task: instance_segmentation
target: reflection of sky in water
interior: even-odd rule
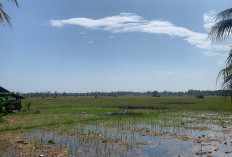
[[[149,156],[190,156],[194,155],[198,152],[207,152],[211,151],[212,155],[225,155],[225,151],[230,151],[232,145],[226,145],[222,144],[231,136],[229,134],[217,133],[211,130],[194,130],[182,128],[174,127],[166,127],[149,125],[145,124],[133,125],[130,124],[130,126],[124,125],[124,127],[130,127],[132,130],[123,130],[119,127],[106,128],[104,123],[97,125],[90,125],[82,127],[78,126],[73,127],[74,130],[81,130],[83,134],[87,135],[93,133],[97,136],[113,139],[118,142],[110,141],[103,144],[98,138],[84,138],[78,137],[78,133],[72,136],[63,136],[56,132],[52,132],[39,130],[35,130],[30,132],[25,135],[25,139],[30,141],[37,140],[43,144],[47,144],[48,140],[53,140],[57,145],[53,147],[61,147],[69,150],[70,156],[88,156],[97,155],[102,156],[104,155],[109,156],[142,156],[140,155]],[[197,143],[196,140],[202,138],[215,139],[218,135],[220,137],[216,139],[218,139],[222,140],[222,143],[214,142],[206,143],[208,142]],[[173,135],[187,135],[191,140],[187,141],[183,141],[176,136]],[[144,129],[149,130],[149,133],[137,131],[135,130]],[[127,143],[125,145],[121,145],[119,141],[123,140],[127,140]],[[216,127],[216,131],[221,126],[214,125],[210,125],[207,127]],[[156,136],[155,132],[163,132],[163,135]],[[217,148],[219,148],[218,151],[213,151]]]
[[[26,141],[32,141],[38,144],[47,144],[50,139],[56,143],[49,146],[53,149],[63,149],[68,151],[70,156],[146,156],[158,156],[156,157],[165,156],[196,156],[196,153],[201,153],[208,152],[205,156],[209,155],[216,156],[230,156],[232,153],[227,154],[224,152],[230,152],[232,148],[231,132],[225,133],[221,132],[223,126],[214,123],[210,124],[210,122],[215,122],[214,118],[218,118],[225,121],[231,118],[231,116],[223,117],[217,114],[216,115],[210,114],[200,114],[200,117],[206,117],[207,119],[203,121],[199,120],[198,123],[189,122],[198,120],[198,118],[192,117],[177,117],[182,120],[180,122],[176,121],[178,125],[175,126],[173,122],[158,120],[154,123],[141,123],[137,124],[133,123],[121,122],[120,125],[116,124],[112,125],[107,122],[83,126],[77,125],[79,126],[63,126],[54,131],[47,131],[40,129],[31,130],[25,134],[24,139]],[[9,157],[23,150],[9,149],[5,150]],[[202,127],[209,128],[205,130],[192,129],[195,127]],[[226,129],[231,130],[231,125],[227,122]],[[72,135],[67,135],[66,131],[68,131],[72,129]],[[181,122],[184,122],[183,126],[180,125]],[[3,154],[0,149],[0,156]],[[187,139],[181,138],[183,137],[187,137]]]

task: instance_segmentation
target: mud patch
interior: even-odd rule
[[[133,112],[124,111],[122,112],[108,112],[103,115],[124,115],[137,116],[141,115],[143,113],[139,113]]]
[[[166,105],[183,105],[196,104],[196,102],[162,102],[159,104]]]
[[[131,106],[117,106],[118,109],[140,109],[155,110],[167,110],[168,108],[169,107],[161,106],[133,106],[129,105]]]
[[[23,134],[19,132],[9,132],[7,133],[2,133],[0,136],[0,156],[3,157],[15,156],[20,157],[31,156],[56,157],[67,157],[68,155],[68,151],[61,149],[55,149],[53,148],[53,144],[39,144],[34,141],[25,141]]]

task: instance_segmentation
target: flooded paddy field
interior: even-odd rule
[[[77,106],[72,108],[72,114],[63,107],[59,112],[55,108],[41,109],[41,114],[27,113],[29,115],[12,115],[6,118],[0,126],[1,131],[0,148],[0,156],[60,156],[58,157],[66,156],[70,157],[77,156],[153,156],[172,156],[176,157],[181,156],[232,156],[232,115],[225,105],[226,111],[215,112],[214,110],[194,110],[193,105],[201,104],[205,102],[190,103],[169,105],[167,110],[162,108],[155,107],[143,108],[138,104],[139,108],[133,107],[130,108],[126,107],[122,109],[113,104],[108,109],[104,103],[98,108],[89,107],[89,108]],[[182,105],[188,105],[190,109],[178,110],[172,107],[178,108]],[[193,102],[193,97],[189,100],[185,101]],[[135,104],[127,102],[131,107]],[[29,125],[22,122],[28,120]],[[15,118],[15,122],[11,122]],[[37,121],[37,125],[33,124]]]

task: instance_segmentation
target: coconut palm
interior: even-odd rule
[[[232,33],[232,8],[225,10],[219,13],[215,18],[217,23],[211,27],[211,29],[209,33],[209,37],[212,38],[213,42],[215,40],[223,40],[227,37]]]
[[[0,0],[0,23],[5,24],[5,23],[9,25],[11,28],[11,23],[10,18],[4,10],[4,6],[2,2]],[[18,1],[16,0],[9,0],[16,4],[17,8],[19,6],[18,3]]]
[[[209,33],[209,37],[214,41],[224,41],[224,39],[229,38],[232,32],[232,8],[220,12],[215,18],[216,22],[217,23],[212,26],[210,31]],[[230,92],[232,89],[232,48],[226,61],[226,67],[219,72],[217,80],[218,80],[219,77],[223,77],[222,88],[225,92],[226,90],[225,95],[229,95],[228,94],[229,91],[231,98],[231,104],[232,102],[232,93]]]

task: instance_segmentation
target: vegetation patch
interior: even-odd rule
[[[166,105],[176,105],[174,104],[182,105],[195,104],[197,103],[195,102],[162,102],[159,104]]]
[[[168,107],[164,106],[137,106],[139,105],[133,106],[129,105],[127,106],[117,106],[117,108],[122,109],[140,109],[155,110],[165,110],[170,109]]]
[[[141,113],[131,112],[125,111],[121,111],[123,112],[108,112],[103,115],[126,115],[137,116],[143,114]]]

